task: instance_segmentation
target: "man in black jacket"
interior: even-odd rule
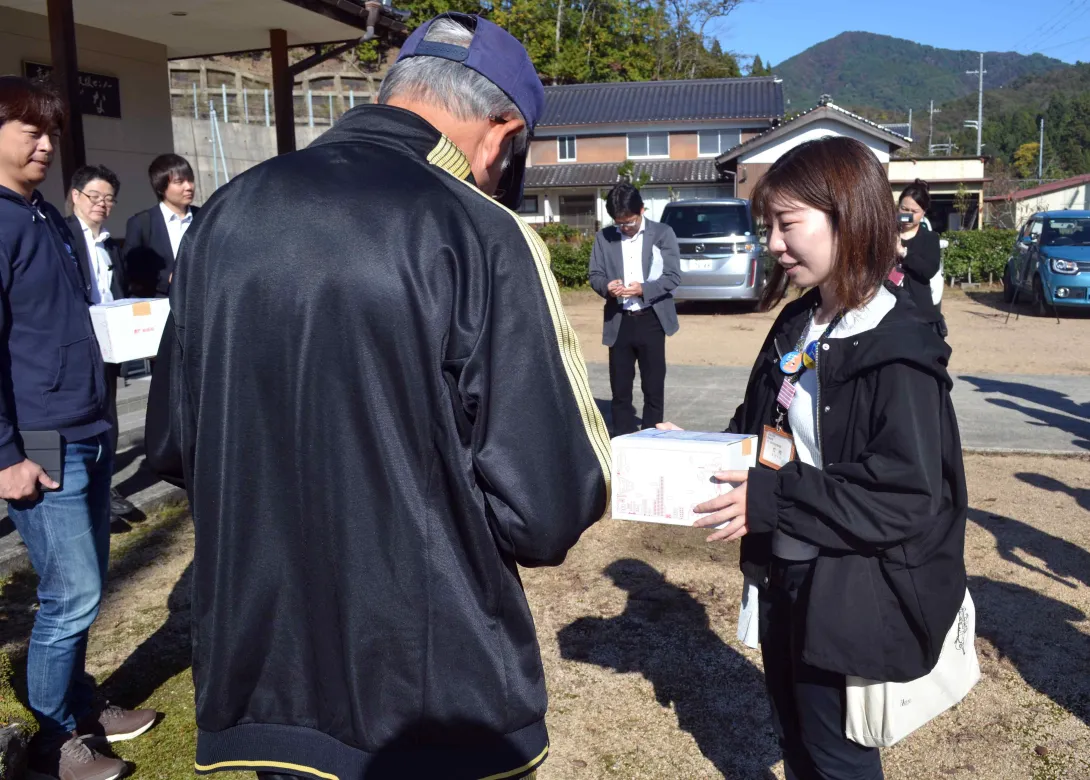
[[[573,331],[565,318],[544,243],[513,212],[521,197],[528,137],[543,109],[544,91],[523,46],[496,25],[474,16],[445,13],[410,36],[384,83],[378,105],[356,107],[307,149],[261,163],[216,192],[186,240],[170,294],[176,329],[164,339],[148,406],[149,461],[187,485],[196,528],[193,622],[198,772],[238,770],[340,778],[523,778],[547,757],[546,694],[539,649],[517,567],[555,564],[608,506],[609,445]]]
[[[104,166],[83,166],[73,175],[70,192],[73,213],[66,221],[75,239],[73,248],[82,266],[87,297],[92,304],[103,304],[128,297],[128,284],[118,245],[103,227],[116,203],[121,184],[116,174]],[[120,368],[119,364],[106,364],[107,410],[112,427],[110,433],[110,451],[116,453],[118,434],[116,406],[116,394]],[[133,512],[136,508],[111,486],[111,515],[116,519]]]
[[[200,208],[191,205],[195,194],[194,173],[189,163],[177,154],[163,154],[154,159],[149,167],[149,180],[159,202],[156,206],[133,215],[127,222],[125,236],[125,264],[133,296],[139,297],[166,297],[169,293],[170,285],[181,240]]]

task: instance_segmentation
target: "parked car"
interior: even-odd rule
[[[1012,302],[1016,297],[1031,302],[1036,314],[1047,315],[1051,306],[1090,306],[1090,211],[1044,211],[1033,215],[1021,229],[1003,276],[1003,296],[1005,301]]]
[[[765,271],[761,245],[754,225],[749,201],[742,199],[689,199],[674,201],[664,206],[661,221],[673,229],[679,241],[681,260],[681,283],[672,293],[678,301],[694,300],[715,301],[732,300],[758,302],[765,280]]]

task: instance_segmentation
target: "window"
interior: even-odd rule
[[[754,229],[747,207],[743,204],[697,205],[689,206],[674,204],[665,209],[662,219],[663,223],[671,227],[678,238],[687,239],[717,238],[735,235],[751,235]]]
[[[741,130],[712,130],[698,132],[698,153],[700,157],[711,156],[717,156],[728,151],[741,143]]]
[[[574,136],[561,136],[557,138],[558,146],[558,161],[572,161],[576,160],[576,140]]]
[[[518,210],[518,214],[535,215],[539,213],[539,196],[535,195],[524,195],[522,202]]]
[[[654,133],[640,133],[628,134],[628,158],[652,157],[669,157],[669,134],[665,132],[656,132]]]

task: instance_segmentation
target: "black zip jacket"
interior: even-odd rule
[[[931,288],[931,279],[939,272],[941,265],[940,235],[921,226],[913,238],[901,243],[907,248],[907,254],[901,261],[901,266],[905,274],[903,284],[922,318],[929,322],[939,322],[942,318],[938,308],[934,303]]]
[[[471,185],[468,160],[448,139],[413,113],[384,105],[351,110],[310,148],[267,161],[233,180],[209,201],[185,236],[170,295],[176,334],[167,334],[169,359],[148,406],[149,458],[188,487],[196,529],[193,606],[198,771],[251,770],[332,778],[518,778],[534,770],[547,756],[546,689],[533,622],[517,567],[555,564],[608,506],[609,441],[591,394],[575,334],[565,318],[544,243],[519,218]]]
[[[807,611],[802,660],[819,668],[879,681],[906,681],[920,677],[934,667],[945,636],[963,600],[965,588],[964,543],[967,497],[959,431],[950,395],[952,382],[946,368],[951,351],[900,288],[893,290],[899,302],[876,328],[853,337],[828,339],[819,351],[816,432],[825,465],[823,470],[795,461],[776,471],[762,467],[751,470],[746,495],[750,534],[742,539],[742,571],[759,583],[767,585],[772,533],[776,528],[819,547]],[[774,402],[783,379],[778,356],[793,349],[819,296],[816,289],[786,306],[773,327],[753,369],[745,397],[727,430],[755,434],[774,421]]]

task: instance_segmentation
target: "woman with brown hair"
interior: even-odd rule
[[[878,750],[853,743],[845,737],[845,675],[898,683],[925,676],[935,665],[945,637],[962,605],[966,582],[963,554],[967,501],[958,428],[950,396],[949,349],[902,289],[886,283],[898,255],[896,215],[885,172],[871,151],[855,140],[837,136],[803,144],[783,156],[757,185],[753,209],[769,231],[768,247],[778,263],[761,301],[766,311],[781,302],[790,284],[808,291],[781,311],[754,365],[744,400],[727,430],[759,435],[760,466],[747,471],[716,475],[736,488],[696,509],[709,514],[695,525],[716,529],[708,541],[742,539],[741,568],[759,603],[759,633],[774,724],[784,754],[787,779],[874,780],[883,776]]]

